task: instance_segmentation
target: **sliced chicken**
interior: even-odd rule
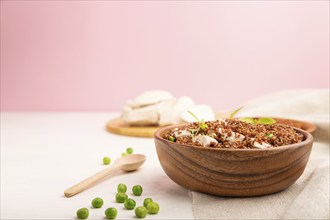
[[[122,114],[122,117],[123,121],[124,121],[130,125],[157,125],[159,120],[159,105],[152,105],[141,108],[135,109],[133,109],[128,106],[124,107]]]
[[[168,100],[172,98],[173,98],[172,94],[166,91],[158,90],[154,90],[150,91],[147,91],[139,95],[132,101],[127,102],[127,105],[134,109],[144,107],[150,105],[156,104],[162,102],[160,101]]]
[[[264,142],[261,143],[261,144],[257,142],[254,142],[253,146],[257,148],[258,148],[262,149],[271,147],[271,145]]]
[[[181,114],[186,111],[194,105],[194,103],[192,99],[184,96],[177,99],[172,99],[164,101],[163,101],[159,110],[159,125],[162,126],[181,123],[183,122],[181,118]]]
[[[211,137],[204,135],[197,135],[199,136],[195,136],[192,140],[194,141],[192,142],[197,142],[201,144],[202,146],[207,147],[212,146],[210,145],[215,145],[219,142],[217,140]]]
[[[196,120],[186,111],[190,110],[195,114],[201,119],[204,118],[205,121],[214,120],[215,116],[213,110],[209,106],[205,105],[200,105],[196,106],[194,102],[191,98],[185,96],[178,98],[173,98],[172,94],[166,91],[158,90],[154,90],[145,92],[139,95],[132,101],[128,101],[124,107],[122,113],[122,119],[127,123],[131,125],[159,125],[161,126],[173,124],[178,124],[184,122],[191,122]]]
[[[179,131],[175,131],[174,134],[174,135],[176,138],[183,137],[190,137],[191,136],[191,132],[186,130],[184,130],[180,132]]]
[[[225,139],[231,143],[234,142],[238,141],[241,142],[245,139],[245,136],[239,133],[233,132],[232,131],[230,136],[227,136],[227,134],[223,132],[221,128],[218,129],[220,130],[218,130],[220,134],[224,136]]]

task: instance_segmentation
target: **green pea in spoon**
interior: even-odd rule
[[[64,191],[64,195],[67,197],[71,197],[77,194],[78,193],[83,191],[88,188],[92,185],[102,180],[102,179],[118,170],[122,170],[128,172],[134,171],[138,169],[145,161],[146,159],[145,155],[139,154],[134,154],[123,157],[121,157],[115,160],[114,164],[109,167],[104,169],[93,175],[87,178],[73,186],[69,188]]]

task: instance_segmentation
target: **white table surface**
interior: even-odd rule
[[[104,210],[108,207],[116,207],[118,211],[117,219],[135,219],[133,210],[124,210],[123,205],[115,202],[116,187],[118,183],[125,183],[128,187],[128,196],[135,199],[138,206],[143,204],[143,198],[150,197],[160,204],[160,212],[156,215],[148,215],[145,219],[193,219],[191,204],[188,191],[171,181],[166,175],[159,164],[152,138],[137,138],[121,136],[109,133],[104,129],[107,121],[119,115],[119,113],[99,112],[63,112],[57,113],[49,112],[45,113],[1,112],[1,219],[74,219],[76,210],[83,207],[90,208],[90,219],[104,219]],[[63,191],[68,187],[106,167],[102,163],[102,157],[109,156],[113,160],[121,155],[127,147],[132,147],[135,153],[141,153],[146,155],[147,161],[138,171],[131,173],[125,173],[109,178],[93,187],[71,198],[64,198]],[[93,197],[100,197],[104,199],[104,206],[100,209],[93,209],[90,204]],[[131,187],[139,183],[143,188],[143,195],[139,197],[131,196]]]

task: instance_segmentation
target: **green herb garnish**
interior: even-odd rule
[[[257,121],[258,124],[272,124],[277,123],[275,122],[277,121],[272,118],[266,117],[262,117],[264,118],[259,118]]]
[[[243,117],[243,118],[238,119],[243,122],[252,124],[256,124],[256,120],[252,118]]]
[[[202,119],[199,126],[200,126],[201,130],[204,130],[208,127],[205,123],[204,119]]]
[[[214,133],[210,133],[212,134],[207,134],[207,136],[214,138],[216,138],[218,136]]]
[[[190,111],[187,112],[192,115],[199,124],[199,129],[201,129],[203,131],[208,127],[204,120],[204,118],[202,118],[201,122],[196,115]],[[195,132],[198,133],[198,132],[199,131]]]
[[[189,129],[189,131],[193,134],[194,134],[199,130],[197,129]]]
[[[240,118],[239,120],[246,123],[254,124],[254,125],[258,124],[262,124],[266,125],[275,124],[276,122],[277,121],[272,118],[268,117],[264,117],[257,119],[246,117],[242,117],[244,118]],[[235,110],[230,114],[229,119],[232,119],[237,113],[238,112],[243,108],[243,106]]]
[[[196,115],[190,111],[187,112],[191,115],[192,115],[197,122],[201,122],[200,121]]]
[[[257,119],[245,117],[244,118],[240,118],[239,120],[246,123],[255,124],[253,125],[261,124],[268,125],[275,124],[276,122],[276,120],[272,119],[274,118],[264,117]]]
[[[230,114],[229,118],[232,119],[237,113],[238,112],[244,107],[242,105],[241,107],[235,110]]]
[[[189,129],[189,130],[191,133],[191,138],[195,138],[194,137],[198,132],[200,128],[196,129]]]

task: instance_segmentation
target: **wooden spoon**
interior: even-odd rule
[[[82,191],[86,189],[95,183],[98,182],[107,176],[113,173],[118,170],[122,170],[128,172],[137,170],[145,161],[146,159],[145,155],[139,154],[134,154],[122,157],[121,157],[115,160],[114,164],[109,167],[104,169],[93,175],[87,178],[73,186],[69,188],[64,191],[64,195],[67,197],[71,197]]]

